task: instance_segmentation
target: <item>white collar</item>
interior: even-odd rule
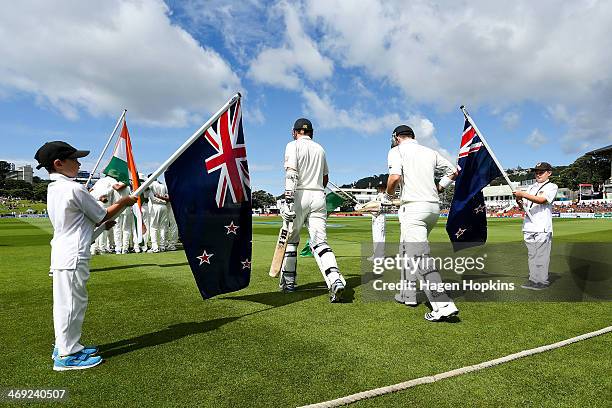
[[[295,140],[298,141],[302,139],[312,140],[310,136],[306,135],[301,135],[300,137]]]
[[[406,144],[418,144],[417,140],[412,138],[404,138],[399,144],[399,145]]]
[[[55,181],[60,180],[68,181],[72,181],[76,180],[74,178],[70,178],[60,173],[51,173],[49,176],[51,180]]]

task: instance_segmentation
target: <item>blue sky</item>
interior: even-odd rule
[[[244,94],[244,126],[253,187],[277,194],[283,190],[282,157],[295,118],[310,117],[315,127],[315,139],[326,147],[332,180],[339,184],[385,172],[390,131],[401,122],[413,126],[418,140],[455,160],[464,119],[458,107],[464,103],[505,167],[527,167],[543,159],[556,165],[569,164],[586,151],[612,143],[612,50],[606,39],[612,38],[612,3],[604,1],[496,2],[487,1],[453,2],[360,0],[246,1],[184,0],[83,1],[77,3],[24,1],[13,4],[0,17],[0,114],[1,160],[34,164],[33,154],[44,141],[63,140],[93,151],[81,168],[90,169],[122,109],[128,108],[127,121],[139,170],[150,173],[237,90]]]

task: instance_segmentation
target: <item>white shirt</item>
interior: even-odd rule
[[[529,209],[532,217],[525,215],[523,226],[523,232],[553,232],[552,221],[552,204],[555,199],[557,193],[558,187],[555,183],[546,182],[544,183],[534,183],[527,191],[527,193],[539,196],[544,196],[546,199],[546,203],[542,204],[537,204],[525,199],[523,199],[524,208]]]
[[[325,152],[322,146],[315,142],[308,136],[301,136],[296,140],[289,142],[286,147],[284,165],[285,169],[293,169],[297,171],[298,175],[298,182],[295,190],[324,190],[323,181],[323,177],[329,173]]]
[[[455,167],[446,159],[436,151],[427,147],[420,145],[415,139],[405,139],[397,146],[392,148],[388,154],[388,160],[389,174],[402,175],[401,198],[402,203],[409,202],[439,202],[439,198],[437,188],[435,184],[434,175],[434,170],[443,171],[446,176],[452,175],[455,171]]]
[[[51,243],[52,248],[51,255],[51,269],[76,269],[78,259],[89,259],[93,233],[96,224],[102,221],[107,212],[87,190],[84,185],[80,184],[65,176],[58,173],[53,173],[49,175],[53,182],[49,184],[47,196],[47,208],[50,220],[54,229],[54,234]]]
[[[110,206],[114,201],[114,191],[112,185],[116,183],[115,179],[111,177],[104,177],[97,181],[93,186],[90,193],[97,201],[102,196],[107,196],[107,202],[101,204],[105,207]]]
[[[155,196],[164,196],[168,194],[167,187],[162,183],[157,180],[150,185],[149,199],[152,204],[161,205],[166,205],[166,201],[165,201]]]

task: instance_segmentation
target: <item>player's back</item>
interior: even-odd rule
[[[297,190],[324,190],[323,181],[323,176],[328,174],[328,169],[325,152],[322,146],[306,136],[303,136],[298,139],[289,143],[287,146],[285,157],[285,168],[294,168],[298,173],[298,179]]]

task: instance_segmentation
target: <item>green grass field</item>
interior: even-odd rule
[[[266,275],[279,226],[278,218],[254,218],[252,282],[247,289],[205,301],[200,298],[183,252],[95,256],[91,263],[88,310],[84,327],[84,343],[99,345],[106,363],[89,371],[52,372],[51,349],[53,341],[51,279],[47,276],[52,228],[46,219],[0,219],[0,336],[1,340],[0,388],[67,388],[69,395],[63,406],[118,406],[289,407],[318,402],[427,375],[431,375],[569,338],[612,324],[612,303],[605,301],[579,302],[469,302],[459,298],[460,317],[457,322],[432,324],[422,319],[427,307],[408,308],[392,302],[362,302],[360,243],[370,241],[370,219],[330,219],[329,240],[350,286],[347,303],[329,304],[325,286],[313,258],[299,258],[299,291],[291,295],[277,292],[277,282]],[[612,393],[612,335],[606,335],[489,369],[357,403],[355,407],[422,406],[442,407],[461,406],[609,406]],[[612,244],[612,220],[555,220],[555,242],[603,242]],[[508,243],[521,242],[520,220],[489,220],[489,242]],[[442,221],[430,236],[431,241],[448,241]],[[400,229],[396,219],[388,221],[388,239],[397,239]],[[512,260],[525,271],[526,257]]]

